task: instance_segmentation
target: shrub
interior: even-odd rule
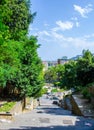
[[[90,102],[91,98],[91,95],[89,91],[88,92],[88,88],[84,88],[82,91],[83,97],[89,100]]]

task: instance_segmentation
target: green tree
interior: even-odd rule
[[[37,50],[39,46],[37,43],[37,38],[32,36],[31,37],[27,37],[26,35],[28,31],[29,23],[33,20],[34,14],[31,14],[30,10],[29,9],[29,0],[1,0],[0,3],[0,15],[1,13],[0,22],[0,47],[0,56],[1,54],[0,61],[0,86],[5,87],[5,91],[8,95],[9,89],[12,85],[11,94],[12,92],[12,88],[13,90],[15,89],[19,90],[19,95],[20,93],[22,97],[25,93],[25,96],[35,96],[39,95],[43,85],[43,69],[42,62],[38,56],[37,51]]]
[[[83,50],[82,54],[83,52],[83,57],[81,57],[88,61],[89,64],[92,64],[93,60],[93,54],[88,50]]]
[[[39,45],[37,45],[37,41],[36,37],[32,36],[29,38],[27,38],[24,44],[23,51],[23,56],[19,57],[21,58],[21,63],[20,70],[15,80],[16,81],[16,85],[19,89],[21,91],[21,95],[25,95],[24,94],[27,96],[34,96],[38,94],[41,90],[43,85],[43,80],[44,82],[43,77],[43,67],[42,62],[38,56],[37,51],[37,47],[38,49]]]
[[[77,62],[77,78],[79,85],[85,86],[89,83],[94,82],[94,75],[93,77],[94,71],[94,67],[93,58],[94,58],[92,54],[89,50],[84,50],[83,53],[82,59],[81,57]]]
[[[0,56],[1,54],[0,59],[0,86],[3,87],[7,87],[5,88],[9,87],[9,84],[11,84],[11,86],[14,79],[14,77],[15,79],[19,70],[19,68],[21,65],[21,63],[19,57],[20,54],[19,53],[21,50],[22,45],[20,44],[18,43],[20,42],[9,40],[4,41],[6,40],[4,40],[3,44],[0,45]],[[13,86],[13,88],[14,90],[15,86]],[[8,94],[8,91],[5,92]],[[12,89],[11,90],[12,92]]]
[[[58,84],[58,86],[62,88],[63,87],[62,80],[64,76],[65,68],[65,66],[61,64],[57,65],[55,69],[56,70],[57,80],[56,78],[56,83],[53,84]]]
[[[49,68],[45,73],[45,78],[46,82],[53,83],[56,87],[58,84],[59,87],[62,86],[62,79],[64,75],[64,65],[60,65],[59,63],[59,65]]]
[[[65,69],[64,74],[62,81],[63,86],[67,87],[69,89],[73,87],[75,87],[76,83],[76,62],[74,61],[69,61],[68,63],[64,64]]]
[[[33,17],[34,17],[36,13],[33,14],[31,13],[29,8],[30,6],[29,7],[30,1],[28,0],[1,0],[0,3],[0,14],[2,17],[2,21],[5,25],[9,27],[9,31],[11,35],[12,40],[13,39],[18,40],[22,37],[27,34],[29,25],[32,20],[33,22]]]
[[[49,69],[45,71],[44,78],[45,78],[45,82],[50,83],[54,83],[56,81],[57,77],[55,69],[55,67],[50,67]]]

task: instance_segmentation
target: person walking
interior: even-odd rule
[[[38,106],[40,106],[40,99],[38,97],[37,102],[38,102]]]

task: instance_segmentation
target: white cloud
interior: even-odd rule
[[[80,24],[77,17],[72,17],[71,19],[73,20],[75,25],[77,26],[75,27],[79,27],[80,25]]]
[[[74,38],[73,41],[74,41],[73,46],[76,48],[88,49],[92,49],[93,46],[94,48],[94,42],[92,42],[86,39],[80,38]]]
[[[77,18],[75,17],[76,18],[72,18],[70,19],[74,21],[73,22],[65,21],[67,22],[58,21],[55,23],[59,26],[55,26],[57,27],[50,29],[49,27],[49,30],[47,29],[48,30],[36,31],[37,32],[33,35],[37,35],[40,42],[41,40],[43,44],[44,43],[48,43],[52,45],[57,44],[63,48],[63,49],[65,48],[69,48],[71,45],[71,48],[77,49],[81,48],[79,49],[90,49],[94,48],[94,33],[87,35],[86,35],[79,37],[65,36],[64,33],[61,32],[61,30],[68,29],[66,30],[73,28],[74,25],[76,25],[76,27],[79,27],[79,23]]]
[[[59,25],[51,30],[55,31],[62,30],[62,31],[69,30],[73,28],[73,22],[67,21],[63,22],[60,20],[55,22],[57,23],[55,24]]]
[[[83,8],[81,6],[75,5],[74,6],[74,10],[78,12],[78,14],[79,12],[81,16],[85,18],[87,17],[87,14],[93,10],[92,7],[92,6],[93,5],[89,4]]]
[[[73,27],[73,23],[69,21],[64,22],[60,21],[57,21],[56,23],[60,28],[60,29],[64,30],[68,30],[72,28]]]
[[[50,34],[46,31],[41,32],[47,36],[50,36]]]
[[[78,48],[83,50],[84,49],[92,49],[94,46],[94,41],[90,39],[92,38],[90,37],[94,38],[94,34],[82,36],[83,37],[70,37],[72,36],[69,37],[65,36],[61,33],[55,32],[51,30],[52,31],[46,32],[48,31],[43,31],[36,33],[38,34],[38,38],[44,42],[50,43],[53,44],[51,43],[55,44],[53,43],[58,44],[60,45],[58,46],[60,46],[64,49],[65,48],[69,48],[70,46],[74,48],[74,49],[78,49]]]
[[[46,35],[44,36],[50,36],[49,32],[48,32],[44,30],[42,31],[37,32],[37,35],[42,36]]]
[[[89,35],[85,35],[83,38],[90,41],[94,41],[94,33],[93,33]]]
[[[52,36],[51,38],[51,32],[49,31],[44,30],[42,31],[38,31],[34,33],[33,34],[33,35],[38,36],[38,40],[44,42],[44,43],[47,42],[45,43],[51,42],[51,40]],[[52,38],[52,40],[53,40],[53,39]]]
[[[70,46],[74,48],[74,49],[78,49],[78,48],[83,50],[84,49],[91,49],[94,47],[94,43],[93,39],[92,42],[90,38],[89,40],[87,36],[87,38],[83,36],[84,37],[67,37],[63,35],[59,34],[56,34],[52,36],[56,36],[52,38],[55,38],[55,42],[56,40],[57,42],[63,49],[64,47],[69,48]],[[91,37],[93,36],[92,34]]]
[[[58,39],[63,39],[64,38],[63,35],[55,32],[51,32],[53,38]]]

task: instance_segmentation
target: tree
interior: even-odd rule
[[[16,81],[15,83],[17,87],[21,92],[21,95],[25,95],[24,94],[27,96],[34,96],[38,94],[41,90],[43,85],[43,72],[42,74],[43,67],[42,63],[39,57],[38,56],[37,52],[37,48],[40,46],[36,44],[37,42],[37,41],[36,37],[32,36],[29,38],[27,38],[24,44],[23,51],[23,56],[19,57],[21,58],[21,64],[19,73],[18,73],[16,78],[15,81]]]
[[[69,89],[73,87],[75,87],[76,83],[76,62],[74,61],[69,61],[68,63],[64,64],[65,69],[63,78],[62,79],[62,85],[68,88]]]
[[[17,93],[21,94],[21,98],[23,95],[28,96],[37,96],[40,92],[42,88],[43,84],[43,69],[42,62],[38,56],[37,51],[37,50],[39,46],[37,43],[37,38],[33,36],[29,37],[26,36],[28,29],[29,24],[33,19],[34,14],[31,14],[28,3],[29,3],[29,0],[1,0],[0,3],[0,15],[1,13],[0,22],[0,32],[0,53],[1,57],[0,58],[0,86],[5,87],[5,92],[8,94],[10,86],[11,88],[12,86],[11,93],[13,92],[12,90],[16,89],[20,91]]]
[[[2,17],[2,21],[5,25],[9,27],[9,31],[11,35],[11,39],[19,40],[21,37],[27,34],[29,25],[32,20],[33,22],[33,19],[36,13],[31,14],[30,9],[29,11],[29,7],[30,1],[28,0],[1,0],[0,3],[0,14]]]
[[[53,84],[56,84],[57,83],[59,87],[63,88],[61,87],[63,87],[62,84],[62,80],[64,76],[65,68],[65,66],[61,64],[57,65],[55,70],[56,70],[57,77],[56,81],[57,82]]]
[[[93,60],[94,58],[92,54],[89,50],[84,50],[83,53],[83,57],[78,60],[77,63],[77,78],[79,85],[85,86],[89,83],[94,82],[94,75],[93,77],[94,71],[94,65]]]
[[[61,85],[62,87],[62,79],[64,75],[64,65],[60,65],[59,63],[59,65],[49,68],[45,73],[45,77],[44,75],[46,82],[53,83],[56,87],[58,83],[59,88]]]
[[[50,67],[49,69],[45,71],[44,78],[45,78],[45,82],[49,83],[53,83],[54,85],[55,80],[56,82],[57,77],[55,69],[55,67]]]
[[[11,85],[12,86],[13,79],[17,76],[17,72],[19,71],[19,68],[21,64],[20,63],[19,52],[21,52],[22,46],[22,44],[17,41],[14,41],[12,38],[10,41],[10,36],[9,27],[5,25],[2,21],[2,16],[0,16],[0,87],[4,87],[3,88],[4,91],[2,91],[8,95],[10,92],[9,93],[10,89],[12,93],[12,90],[16,88],[15,87],[14,85],[12,88],[11,90],[10,88],[10,83]]]
[[[4,40],[4,41],[0,46],[0,86],[4,88],[6,88],[4,87],[8,88],[10,83],[12,85],[13,82],[16,77],[19,70],[19,68],[21,65],[21,63],[19,57],[20,54],[18,53],[20,52],[22,48],[22,44],[19,44],[19,42],[11,40]],[[11,88],[11,93],[14,88],[15,90],[15,86],[13,86],[12,90]],[[10,92],[5,90],[7,94]]]
[[[92,64],[93,60],[93,54],[88,50],[83,50],[82,53],[83,53],[83,57],[81,57],[87,60],[89,64]]]

